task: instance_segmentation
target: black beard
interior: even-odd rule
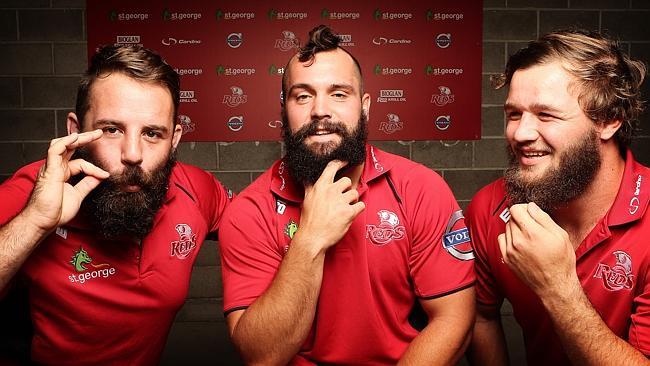
[[[154,217],[163,204],[168,188],[169,178],[176,161],[175,151],[171,151],[166,162],[149,173],[145,173],[139,166],[126,166],[120,175],[112,175],[91,192],[82,202],[80,211],[91,223],[101,236],[108,239],[113,239],[123,237],[129,237],[141,239],[151,231],[154,221]],[[76,154],[80,157],[102,168],[103,164],[92,157],[85,150],[79,149]],[[137,192],[124,192],[119,187],[125,185],[138,185],[142,188]]]
[[[282,133],[286,152],[285,156],[289,174],[298,182],[304,186],[314,184],[319,178],[328,163],[333,160],[339,160],[348,162],[346,168],[355,166],[365,162],[366,152],[365,146],[367,138],[367,116],[363,111],[359,118],[357,126],[352,132],[348,132],[344,124],[340,122],[313,120],[299,130],[292,134],[289,128],[286,114],[283,110],[282,118],[283,122]],[[320,125],[341,135],[342,139],[339,145],[332,143],[314,145],[317,151],[313,151],[303,142],[309,135],[314,133]]]
[[[512,149],[508,148],[510,159],[510,167],[504,172],[505,187],[512,204],[534,202],[545,211],[549,213],[558,208],[565,206],[569,202],[583,193],[592,181],[601,164],[601,158],[599,153],[598,138],[592,130],[580,140],[561,154],[559,166],[551,169],[541,178],[530,181],[524,181],[520,174],[522,170]]]

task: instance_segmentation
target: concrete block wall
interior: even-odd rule
[[[381,148],[415,160],[437,171],[445,178],[464,207],[479,188],[500,176],[505,164],[504,123],[502,107],[505,92],[491,90],[488,77],[502,70],[507,56],[538,35],[555,28],[576,25],[592,29],[605,30],[622,41],[625,49],[635,58],[650,61],[650,30],[644,26],[650,16],[650,0],[484,0],[483,59],[482,139],[478,141],[445,141],[379,142],[375,144]],[[65,115],[73,109],[77,82],[86,65],[85,0],[0,0],[0,181],[6,179],[20,166],[43,157],[50,139],[65,134]],[[221,309],[220,273],[217,243],[206,241],[196,264],[189,296],[174,325],[162,364],[238,364],[237,358],[229,342]],[[179,149],[180,160],[197,165],[211,172],[229,188],[239,192],[283,154],[280,142],[255,142],[237,143],[215,142],[185,142]],[[642,120],[642,129],[632,148],[638,159],[650,166],[650,113],[645,113]],[[504,309],[514,365],[523,363],[520,337],[508,306]],[[646,83],[644,90],[646,96],[650,95],[650,83]]]

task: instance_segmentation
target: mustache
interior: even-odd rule
[[[310,123],[300,128],[294,135],[302,140],[308,136],[316,133],[320,129],[326,130],[343,135],[347,135],[348,131],[343,123],[334,121],[328,119],[324,120],[313,119]]]
[[[111,175],[108,179],[108,183],[109,183],[115,186],[131,185],[146,186],[150,184],[152,180],[152,177],[144,172],[140,166],[125,166],[122,172],[118,174]]]

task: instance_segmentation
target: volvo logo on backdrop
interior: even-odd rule
[[[238,48],[242,45],[243,41],[243,37],[242,33],[232,33],[227,36],[227,40],[226,40],[229,47],[234,48]]]
[[[447,130],[450,127],[451,123],[451,119],[449,115],[444,115],[442,116],[438,116],[435,121],[434,123],[437,129],[441,131]]]
[[[437,46],[444,49],[449,47],[451,44],[451,34],[449,33],[441,33],[436,36],[436,40],[435,41]]]
[[[230,117],[227,123],[228,128],[233,131],[236,132],[240,131],[243,128],[244,124],[244,120],[243,116],[233,116],[231,117]]]

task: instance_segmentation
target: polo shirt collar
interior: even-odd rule
[[[650,196],[650,178],[648,169],[634,160],[633,155],[629,149],[626,154],[626,159],[624,171],[620,187],[614,202],[608,215],[608,226],[614,226],[621,225],[638,220],[643,217],[648,207]]]
[[[286,200],[298,203],[302,202],[304,197],[304,188],[289,175],[285,159],[277,160],[272,167],[271,190],[278,196]],[[366,144],[366,156],[363,169],[358,188],[360,194],[364,192],[367,188],[367,183],[388,172],[393,167],[393,160],[390,155],[380,150],[373,146]]]

